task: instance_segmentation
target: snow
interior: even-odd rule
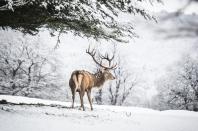
[[[88,130],[111,130],[118,131],[116,130],[135,131],[196,131],[198,128],[197,122],[198,120],[198,113],[190,111],[177,110],[159,111],[150,109],[134,107],[124,107],[114,106],[98,105],[94,105],[94,111],[90,111],[89,105],[85,105],[87,110],[85,111],[78,110],[78,106],[74,109],[69,108],[72,102],[64,102],[44,100],[34,98],[30,98],[18,96],[14,96],[0,95],[0,101],[5,100],[13,104],[0,104],[0,130],[3,131],[56,131],[54,130],[62,131],[70,130],[74,131],[81,130],[81,131]],[[21,102],[24,105],[20,105]]]

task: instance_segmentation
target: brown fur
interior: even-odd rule
[[[103,85],[105,81],[110,80],[116,79],[115,78],[108,70],[98,71],[97,73],[93,74],[87,71],[83,70],[77,70],[73,72],[69,81],[69,85],[71,89],[72,95],[72,108],[74,107],[75,93],[78,92],[79,92],[81,104],[81,109],[82,107],[84,111],[85,110],[83,102],[83,97],[85,93],[86,92],[87,92],[87,96],[90,104],[91,110],[93,110],[91,98],[91,89],[94,87],[99,87]]]

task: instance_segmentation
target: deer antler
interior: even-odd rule
[[[99,55],[100,58],[103,59],[107,60],[109,64],[109,67],[105,68],[108,69],[116,69],[117,63],[111,66],[112,60],[114,59],[115,55],[114,55],[110,58],[108,54],[106,52],[105,56],[104,56],[100,54]]]
[[[90,45],[89,47],[86,51],[86,53],[90,55],[96,64],[97,64],[101,67],[105,68],[106,69],[116,69],[117,63],[112,66],[111,65],[112,60],[114,59],[114,55],[110,58],[108,54],[106,52],[105,56],[104,56],[100,54],[99,53],[99,58],[100,56],[101,60],[99,63],[95,58],[96,52],[94,48],[91,52],[90,49]],[[107,60],[109,63],[109,67],[105,67],[107,66],[102,65],[102,61],[103,59]]]

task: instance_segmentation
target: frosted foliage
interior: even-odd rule
[[[52,29],[52,32],[57,30],[61,33],[71,31],[76,35],[90,37],[97,39],[110,39],[115,40],[121,42],[128,42],[130,38],[137,37],[137,34],[135,33],[133,24],[131,20],[124,20],[120,17],[125,14],[132,14],[131,16],[137,15],[141,16],[147,20],[155,20],[155,19],[150,12],[144,9],[143,4],[150,2],[146,1],[134,0],[133,1],[111,0],[104,0],[106,1],[98,0],[90,0],[86,1],[78,0],[36,0],[32,1],[24,0],[5,0],[0,7],[0,11],[4,11],[11,10],[15,13],[23,13],[18,9],[28,8],[34,5],[34,8],[39,8],[34,10],[32,14],[37,13],[41,14],[40,10],[45,10],[42,12],[49,16],[46,19],[45,16],[39,15],[33,17],[38,17],[35,25],[32,25],[31,28],[27,28],[32,24],[30,22],[27,27],[22,25],[19,28],[10,26],[13,28],[19,30],[26,33],[35,34],[39,28],[43,27],[45,28]],[[31,13],[26,13],[31,17]],[[18,29],[22,27],[23,29]],[[21,18],[26,19],[27,18]],[[39,20],[42,19],[42,21]]]
[[[1,94],[21,95],[23,96],[46,97],[48,97],[45,95],[49,93],[49,92],[53,93],[58,89],[60,89],[56,87],[60,86],[61,82],[59,83],[55,82],[58,80],[61,81],[57,68],[58,64],[57,60],[52,57],[51,56],[46,54],[44,50],[41,49],[38,43],[34,43],[30,44],[22,41],[23,42],[9,43],[1,43],[0,46],[0,90]]]
[[[158,94],[160,104],[162,109],[180,109],[193,110],[197,111],[198,109],[198,69],[197,56],[195,57],[189,55],[185,55],[182,60],[179,61],[174,67],[170,68],[170,69],[166,76],[159,80],[157,84],[158,85],[159,95]]]

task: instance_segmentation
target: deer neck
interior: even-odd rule
[[[96,87],[100,87],[104,84],[106,80],[105,79],[104,74],[99,74],[101,75],[95,74],[94,77],[95,78],[94,81],[94,86]]]

